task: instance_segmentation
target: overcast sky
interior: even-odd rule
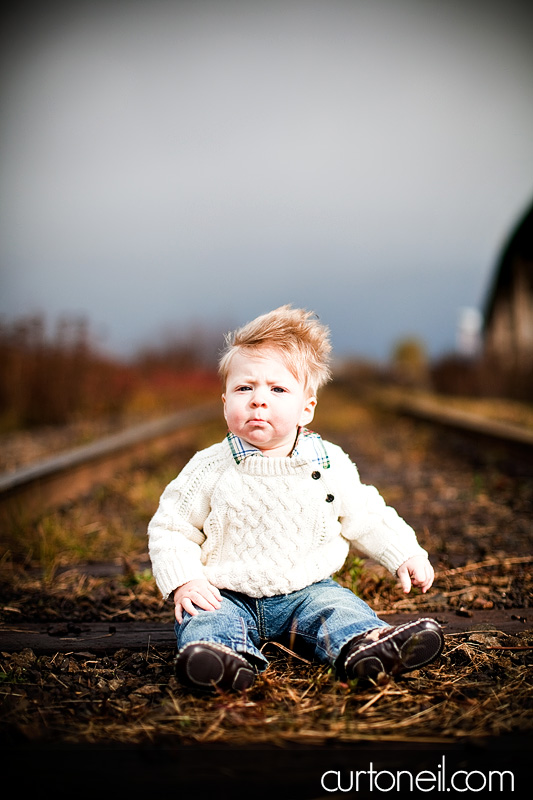
[[[38,311],[53,321],[61,315],[85,316],[105,348],[126,354],[165,330],[204,326],[221,332],[285,302],[314,309],[331,329],[337,353],[387,359],[396,340],[413,335],[420,338],[434,357],[453,348],[461,308],[482,306],[504,241],[533,198],[533,5],[513,0],[300,0],[76,1],[20,4],[3,26],[0,143],[0,315],[7,319]]]

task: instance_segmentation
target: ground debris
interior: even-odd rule
[[[332,740],[345,742],[388,736],[393,729],[396,737],[452,740],[463,737],[496,736],[509,731],[531,733],[532,723],[530,711],[533,691],[531,667],[532,633],[509,636],[480,632],[446,636],[446,647],[441,661],[376,688],[340,683],[327,667],[305,664],[281,653],[251,689],[241,695],[220,694],[199,696],[183,689],[172,674],[173,651],[138,653],[119,651],[112,657],[92,657],[88,652],[37,657],[29,650],[0,657],[0,738],[4,741],[28,736],[33,740],[94,743],[111,741],[129,745],[169,738],[183,743],[224,741],[239,744],[249,741],[273,744],[297,739],[318,742]],[[494,642],[511,649],[503,651],[495,648]]]

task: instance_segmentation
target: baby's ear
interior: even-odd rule
[[[308,424],[312,421],[317,403],[317,399],[316,396],[312,395],[307,400],[301,415],[300,421],[300,425],[304,426]]]

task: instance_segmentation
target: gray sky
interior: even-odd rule
[[[157,337],[165,327],[182,331],[191,325],[222,331],[285,302],[313,309],[331,329],[337,353],[387,359],[395,340],[412,335],[420,337],[434,357],[453,348],[460,309],[482,305],[504,240],[533,197],[533,14],[530,4],[508,0],[276,0],[107,1],[51,3],[19,6],[3,28],[0,149],[0,315],[9,318],[41,310],[50,321],[62,314],[85,315],[105,346],[122,354]]]

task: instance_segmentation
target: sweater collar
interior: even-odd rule
[[[298,457],[304,459],[325,469],[330,468],[330,461],[323,441],[320,435],[306,428],[300,428],[298,432],[297,440],[290,457]],[[261,450],[248,443],[229,431],[226,438],[235,462],[238,464],[246,458],[250,456],[257,456],[264,457]]]

